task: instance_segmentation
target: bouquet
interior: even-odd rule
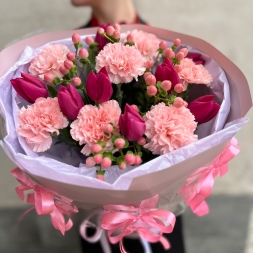
[[[2,129],[5,133],[5,137],[1,143],[5,151],[18,167],[11,172],[21,184],[16,190],[22,200],[34,204],[38,214],[50,214],[54,227],[63,233],[72,227],[72,220],[65,222],[64,215],[68,216],[79,208],[104,210],[100,226],[107,231],[109,239],[112,243],[121,242],[121,249],[124,253],[122,242],[123,237],[135,231],[143,238],[151,242],[161,242],[167,249],[169,245],[161,234],[172,232],[175,221],[175,216],[184,210],[184,204],[188,204],[197,215],[204,215],[209,211],[205,200],[211,193],[215,177],[227,173],[227,162],[238,154],[237,141],[231,137],[248,121],[243,117],[251,106],[248,84],[239,69],[213,47],[198,39],[160,29],[138,25],[121,27],[117,25],[100,26],[97,30],[92,29],[40,35],[15,44],[1,53],[0,60],[8,59],[0,73],[0,82],[1,114],[3,118]],[[33,189],[34,193],[24,197],[24,191]],[[26,47],[27,42],[35,48]],[[86,218],[84,225],[89,226]],[[14,52],[12,58],[9,52]]]

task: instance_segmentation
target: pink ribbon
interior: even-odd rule
[[[50,214],[52,223],[54,227],[58,230],[60,230],[63,235],[70,229],[73,225],[72,219],[70,217],[70,213],[78,213],[78,208],[72,204],[72,200],[54,193],[43,187],[38,185],[33,184],[33,183],[30,179],[23,171],[18,168],[11,169],[12,174],[17,180],[21,185],[15,188],[16,192],[22,201],[25,201],[26,203],[33,204],[36,211],[38,215]],[[26,200],[24,193],[27,190],[34,190],[34,193],[28,193]],[[68,216],[68,222],[65,221],[64,214]],[[27,210],[30,211],[31,209]]]
[[[139,206],[123,205],[104,205],[103,207],[105,210],[101,223],[101,227],[108,230],[108,237],[110,242],[114,244],[120,242],[120,248],[122,253],[126,253],[126,252],[123,246],[123,237],[133,232],[137,232],[142,238],[148,241],[153,243],[158,242],[162,243],[162,244],[165,249],[169,249],[170,245],[166,238],[162,236],[162,233],[171,233],[174,227],[176,218],[174,214],[166,210],[159,210],[155,209],[158,202],[158,195],[157,195],[149,199],[142,201]]]
[[[203,167],[195,171],[186,181],[185,185],[180,189],[178,193],[182,195],[185,202],[189,205],[193,212],[199,216],[203,216],[209,212],[209,209],[205,199],[210,196],[214,184],[214,180],[218,175],[222,176],[226,174],[228,170],[228,166],[227,163],[232,159],[239,153],[239,149],[237,149],[237,141],[234,137],[222,152],[214,161],[210,166]]]

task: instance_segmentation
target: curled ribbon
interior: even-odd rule
[[[38,215],[50,214],[52,223],[55,229],[60,230],[63,235],[70,229],[73,225],[72,219],[69,217],[71,212],[76,213],[78,212],[78,208],[72,204],[72,200],[54,193],[43,187],[38,185],[33,184],[33,183],[30,179],[23,171],[18,168],[11,169],[11,173],[17,180],[21,185],[15,188],[16,192],[21,200],[27,202],[25,203],[33,204],[36,211]],[[26,200],[24,193],[27,190],[34,190],[34,193],[28,193]],[[64,214],[68,216],[68,222],[65,221]],[[30,211],[31,209],[27,210]]]
[[[182,195],[185,202],[189,205],[193,212],[199,216],[203,216],[209,212],[209,209],[205,199],[210,196],[214,184],[214,180],[218,175],[222,176],[226,174],[228,170],[228,162],[234,158],[240,151],[236,148],[238,144],[236,139],[232,137],[232,139],[226,147],[218,157],[214,161],[210,166],[203,167],[195,171],[186,181],[185,185],[180,189],[178,193]]]
[[[166,238],[161,235],[164,233],[171,233],[174,227],[176,219],[174,214],[166,210],[159,210],[155,209],[158,202],[158,195],[141,202],[140,206],[122,205],[104,205],[103,207],[105,211],[101,223],[101,227],[108,231],[108,237],[110,242],[114,244],[120,242],[120,248],[122,253],[126,253],[123,244],[123,237],[134,232],[137,232],[141,238],[152,243],[159,242],[162,244],[165,249],[169,249],[170,245]]]

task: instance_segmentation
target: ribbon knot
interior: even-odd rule
[[[23,171],[18,168],[11,169],[12,174],[17,180],[21,185],[15,188],[16,192],[21,200],[29,204],[33,204],[34,206],[33,208],[28,210],[28,212],[34,208],[38,215],[44,215],[49,214],[51,217],[51,221],[54,227],[58,230],[60,230],[63,235],[74,225],[70,217],[70,213],[78,213],[78,208],[72,204],[72,200],[55,193],[39,185],[35,185],[27,175]],[[32,190],[35,192],[27,194],[27,198],[25,200],[25,191]],[[64,214],[68,217],[68,222],[65,221]]]
[[[166,210],[159,210],[155,209],[158,202],[158,194],[152,198],[142,201],[139,207],[128,205],[104,205],[104,214],[101,223],[101,227],[108,231],[108,237],[110,242],[114,244],[120,242],[120,248],[122,253],[126,253],[123,244],[123,238],[127,235],[136,232],[140,235],[139,236],[148,241],[153,243],[158,242],[162,243],[162,244],[165,249],[169,249],[170,245],[166,238],[161,235],[164,233],[171,233],[174,227],[176,218],[174,214]]]
[[[189,205],[193,212],[199,216],[203,216],[209,212],[209,209],[205,199],[210,196],[213,188],[215,178],[219,175],[222,176],[226,174],[228,170],[228,162],[234,158],[239,152],[239,149],[236,148],[238,144],[236,139],[232,137],[232,139],[226,147],[218,157],[216,157],[212,164],[208,166],[200,168],[194,172],[188,177],[184,186],[180,189],[178,193],[182,195],[185,202]]]

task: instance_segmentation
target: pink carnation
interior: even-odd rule
[[[91,147],[99,141],[108,141],[107,145],[112,145],[110,141],[111,136],[103,131],[104,127],[109,123],[113,124],[114,127],[118,128],[118,124],[121,111],[118,102],[114,100],[111,100],[106,102],[99,105],[99,107],[91,105],[86,105],[80,109],[77,119],[71,124],[71,130],[70,132],[73,139],[79,142],[80,145],[86,144],[81,152],[86,155],[89,155],[91,152]]]
[[[161,41],[153,34],[142,31],[134,30],[130,32],[132,33],[133,39],[135,43],[136,48],[140,51],[142,55],[145,59],[145,61],[152,60],[152,62],[156,58],[158,53],[157,51],[159,48],[159,44]]]
[[[63,115],[60,109],[57,98],[38,98],[33,105],[29,105],[27,109],[23,107],[20,110],[18,114],[18,119],[19,127],[17,131],[19,135],[24,137],[27,143],[31,149],[35,152],[43,152],[49,149],[52,143],[51,133],[59,134],[59,129],[62,129],[68,126],[68,121]]]
[[[212,81],[213,81],[212,77],[204,67],[204,66],[200,64],[198,65],[195,64],[192,59],[185,58],[181,61],[180,66],[181,67],[176,68],[176,72],[177,71],[180,78],[182,80],[186,90],[188,83],[197,84],[205,84],[206,86],[210,86]]]
[[[97,72],[105,66],[109,76],[111,82],[116,84],[123,83],[130,83],[133,79],[137,80],[139,75],[143,75],[145,71],[144,63],[144,59],[140,53],[136,48],[129,46],[125,46],[120,43],[113,43],[115,44],[108,43],[100,52],[96,58],[96,70]]]
[[[173,106],[167,106],[163,103],[159,103],[159,104],[152,107],[150,111],[146,114],[144,118],[146,125],[146,129],[145,134],[149,140],[149,141],[144,147],[150,150],[154,154],[165,154],[196,141],[197,141],[197,135],[194,135],[194,130],[195,132],[197,124],[194,120],[194,117],[189,110],[184,106],[177,108]]]
[[[63,66],[64,62],[67,58],[66,54],[67,55],[70,51],[66,46],[59,44],[55,44],[57,45],[51,45],[44,48],[42,50],[31,62],[31,64],[29,68],[29,71],[32,75],[37,76],[43,80],[44,80],[44,74],[49,73],[56,77],[61,77],[63,76],[59,69],[62,65]]]

